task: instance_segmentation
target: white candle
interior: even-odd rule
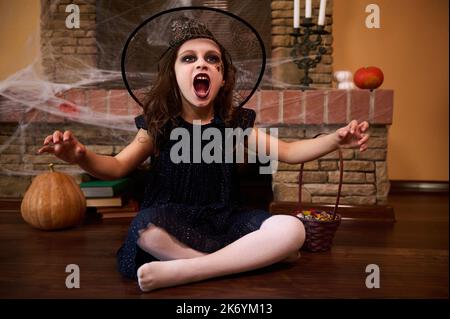
[[[311,18],[312,12],[311,0],[306,0],[305,9],[305,18]]]
[[[326,5],[327,0],[321,0],[320,3],[319,15],[318,20],[318,25],[324,25],[325,21],[325,17]]]
[[[294,13],[293,20],[294,18],[294,23],[293,27],[295,28],[299,28],[300,14],[300,0],[294,0]]]

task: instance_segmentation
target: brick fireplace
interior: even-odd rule
[[[372,92],[364,90],[345,91],[332,89],[320,89],[312,91],[274,90],[259,90],[246,106],[255,109],[258,115],[257,122],[258,126],[279,127],[279,137],[287,141],[311,137],[320,132],[330,132],[347,123],[349,119],[367,120],[371,123],[369,149],[363,153],[348,149],[343,149],[344,167],[343,186],[341,204],[358,205],[385,204],[389,188],[386,159],[388,128],[392,121],[393,99],[393,90],[377,90]],[[105,129],[79,124],[70,123],[67,119],[40,111],[32,111],[25,114],[16,113],[17,118],[9,118],[8,122],[28,120],[29,130],[22,139],[26,142],[25,152],[20,151],[21,145],[10,145],[1,155],[2,166],[11,170],[21,170],[31,167],[35,170],[46,169],[46,163],[53,161],[58,169],[64,170],[67,165],[49,155],[39,156],[33,154],[32,150],[38,146],[46,135],[56,129],[71,128],[90,149],[102,154],[111,155],[118,153],[125,145],[124,141],[131,140],[134,134],[126,131],[118,134],[123,136],[120,143],[112,137],[118,135],[108,133],[112,129]],[[337,192],[338,172],[338,158],[336,152],[305,165],[303,197],[306,202],[319,203],[333,203]],[[124,90],[87,89],[89,90],[74,89],[64,93],[63,98],[77,105],[87,105],[95,111],[113,115],[130,115],[130,126],[134,116],[140,114],[140,109]],[[297,181],[299,166],[280,163],[272,181],[274,199],[278,201],[296,201],[298,194]],[[22,177],[18,187],[2,188],[2,195],[18,196],[22,195],[29,177]],[[6,140],[7,131],[12,132],[16,124],[10,123],[2,123],[2,140]],[[4,185],[13,185],[18,177],[10,176],[10,183],[3,181]]]
[[[381,205],[386,204],[389,187],[386,159],[389,127],[392,123],[393,107],[393,90],[338,90],[332,88],[332,34],[324,40],[328,50],[321,63],[312,73],[316,90],[302,91],[274,86],[263,86],[252,98],[246,106],[257,111],[257,125],[267,127],[277,127],[281,139],[289,141],[311,137],[320,132],[330,132],[346,124],[353,119],[369,121],[371,137],[368,150],[362,153],[349,149],[343,149],[344,171],[341,204],[352,205]],[[82,171],[48,155],[37,156],[33,154],[44,137],[55,130],[71,129],[89,148],[98,153],[108,155],[117,154],[134,137],[133,118],[142,111],[123,88],[117,87],[98,86],[85,88],[74,88],[60,93],[59,97],[76,106],[83,106],[95,112],[104,113],[106,122],[109,115],[128,116],[130,130],[120,131],[99,126],[88,125],[71,121],[70,114],[52,114],[39,110],[29,110],[0,116],[0,146],[8,143],[0,154],[0,197],[22,197],[34,174],[47,170],[48,162],[54,162],[57,169],[71,173],[79,179]],[[96,6],[93,0],[52,2],[41,0],[42,9],[55,14],[42,16],[48,20],[42,21],[43,65],[47,75],[54,82],[70,83],[76,81],[62,66],[77,68],[96,67],[98,60],[96,41]],[[336,152],[305,164],[303,196],[304,202],[329,204],[334,203],[338,184],[338,158]],[[271,55],[273,59],[287,57],[291,43],[289,35],[292,30],[292,1],[271,1],[272,22]],[[298,196],[297,181],[299,166],[280,163],[277,171],[272,177],[273,200],[278,201],[296,201]],[[69,3],[80,3],[80,11],[84,27],[79,30],[68,30],[64,28],[65,6]],[[298,83],[300,74],[296,66],[292,64],[270,69],[271,76],[288,84]],[[327,10],[327,29],[332,32],[332,0]],[[45,45],[49,42],[53,43],[51,47]],[[25,127],[16,123],[26,123]],[[317,10],[319,4],[314,2]]]

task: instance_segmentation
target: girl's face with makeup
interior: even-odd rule
[[[188,103],[194,106],[199,107],[211,106],[220,89],[224,84],[223,76],[224,68],[220,49],[218,45],[212,40],[204,38],[199,38],[186,41],[181,45],[178,51],[174,68],[178,85],[183,98],[183,103]]]

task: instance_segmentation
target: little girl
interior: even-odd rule
[[[279,140],[254,128],[255,112],[249,109],[233,107],[232,99],[236,70],[227,51],[204,25],[196,21],[185,19],[177,22],[181,28],[175,28],[171,45],[160,60],[158,77],[144,103],[144,114],[136,118],[136,124],[139,129],[135,138],[130,144],[114,157],[95,154],[84,146],[70,131],[57,131],[45,138],[43,147],[37,153],[48,152],[69,163],[76,164],[93,176],[106,180],[120,178],[130,173],[150,156],[152,167],[141,210],[131,223],[127,237],[117,254],[119,271],[125,276],[136,279],[142,291],[148,291],[256,269],[285,260],[295,260],[305,239],[305,230],[301,221],[293,215],[274,215],[262,210],[241,208],[239,204],[236,164],[223,161],[209,163],[192,161],[194,141],[190,143],[190,161],[178,162],[173,160],[171,151],[176,142],[170,134],[175,128],[184,128],[193,136],[193,131],[198,128],[203,132],[210,128],[215,128],[224,135],[225,128],[251,128],[251,134],[247,148],[256,151],[256,145],[268,145],[275,141],[278,145],[278,160],[292,164],[310,161],[328,153],[342,146],[357,147],[363,152],[367,147],[368,135],[363,133],[368,129],[368,122],[358,123],[354,121],[333,133],[317,139],[295,141],[290,143]]]

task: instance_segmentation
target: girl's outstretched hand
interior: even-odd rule
[[[46,137],[43,143],[44,146],[37,151],[37,154],[41,154],[47,152],[52,154],[66,162],[73,164],[77,164],[86,154],[86,147],[78,141],[71,131],[65,131],[63,134],[59,131],[55,131],[53,134]]]
[[[367,149],[367,142],[369,138],[369,135],[365,133],[369,127],[368,121],[366,121],[359,123],[355,120],[353,120],[346,126],[337,130],[336,132],[339,140],[339,145],[344,147],[355,148],[359,147],[359,150],[362,152]]]

